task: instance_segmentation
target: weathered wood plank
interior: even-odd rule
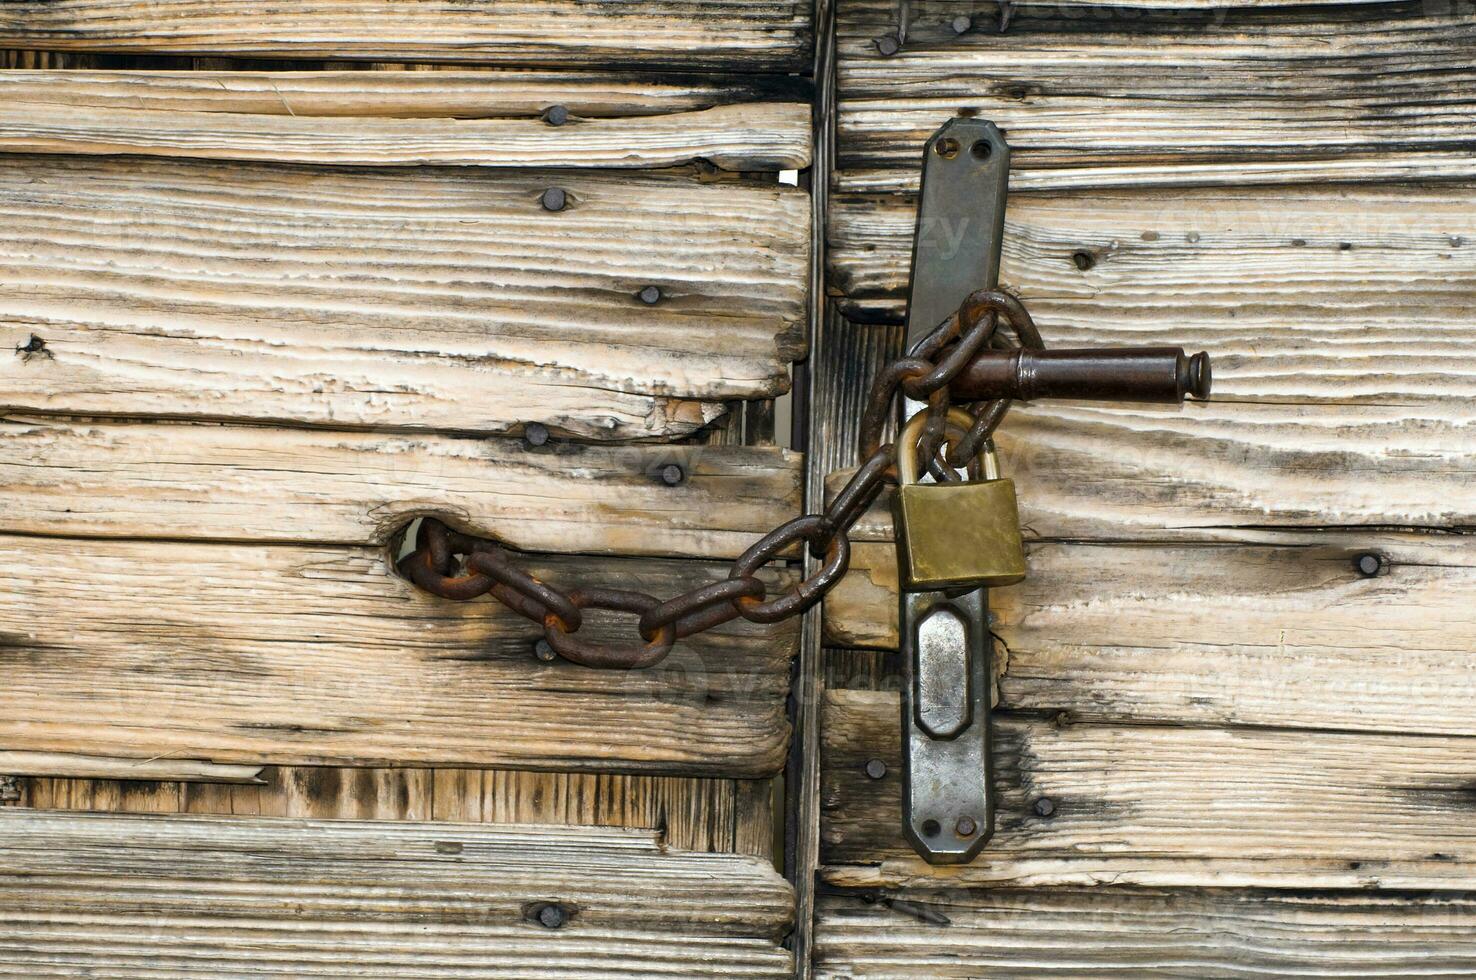
[[[46,420],[0,422],[0,484],[6,492],[0,532],[58,535],[384,545],[420,514],[437,514],[460,528],[526,551],[734,558],[768,530],[800,512],[800,456],[778,448],[730,446],[617,446],[551,443],[535,448],[514,440],[189,424],[64,423]],[[661,472],[672,463],[683,470],[680,485],[667,486]]]
[[[1468,402],[1476,393],[1476,351],[1468,327],[1470,298],[1476,291],[1476,242],[1469,215],[1476,209],[1476,185],[1296,187],[1266,191],[1202,189],[1012,195],[1004,239],[1000,280],[1025,301],[1049,345],[1172,344],[1213,353],[1216,397],[1291,402],[1393,403],[1448,399]],[[914,203],[844,196],[832,205],[830,262],[836,285],[863,305],[905,297],[916,216]],[[962,223],[945,221],[926,232],[945,241],[964,232]]]
[[[996,787],[1000,795],[996,834],[983,857],[969,866],[931,868],[916,857],[900,833],[899,701],[894,692],[830,691],[823,724],[826,809],[821,827],[827,873],[836,883],[859,886],[924,884],[1010,886],[1123,884],[1162,887],[1241,887],[1469,890],[1476,859],[1476,811],[1470,805],[1476,738],[1062,723],[1003,716],[995,724]],[[889,773],[876,781],[863,771],[868,759],[882,758]]]
[[[10,750],[260,764],[503,766],[766,777],[781,766],[789,732],[783,705],[797,632],[794,622],[763,627],[740,620],[681,643],[662,666],[642,671],[604,671],[535,659],[532,648],[542,629],[488,599],[459,603],[426,595],[390,571],[385,549],[3,537],[0,557],[13,571],[0,599],[0,656],[6,664],[7,706],[0,724],[0,743]],[[693,562],[567,556],[529,559],[528,570],[552,582],[632,588],[663,596],[727,576],[727,566]],[[629,641],[630,617],[596,615],[585,627],[592,639]],[[788,585],[788,573],[774,573],[773,588]]]
[[[988,117],[1005,130],[1014,152],[1013,189],[1369,180],[1476,176],[1476,61],[1469,56],[1476,28],[1467,8],[1415,3],[1343,4],[1297,9],[1148,10],[1119,8],[1097,15],[1080,7],[1012,5],[1007,33],[1000,33],[996,19],[970,0],[921,0],[912,4],[906,43],[894,57],[881,55],[874,40],[897,29],[895,4],[863,0],[842,5],[838,155],[842,190],[916,191],[922,142],[947,119],[960,112]],[[956,36],[952,23],[960,15],[976,22],[966,33]]]
[[[775,171],[809,166],[809,108],[801,103],[762,103],[608,120],[593,118],[554,128],[538,119],[401,118],[297,114],[284,96],[278,113],[255,113],[225,107],[205,110],[139,108],[133,86],[120,84],[111,90],[90,94],[99,104],[81,104],[66,87],[53,100],[40,91],[5,91],[15,86],[0,85],[0,151],[16,153],[122,155],[333,165],[386,166],[445,165],[509,168],[527,167],[648,169],[681,166],[701,161],[732,171]],[[232,79],[216,79],[227,89]]]
[[[1125,405],[1055,402],[1037,407],[1016,406],[1000,430],[998,441],[1005,474],[1016,480],[1022,523],[1027,539],[1167,540],[1243,540],[1247,531],[1320,529],[1467,529],[1476,524],[1476,432],[1469,402],[1453,401],[1405,406],[1364,405],[1334,406],[1233,402],[1189,403],[1181,410]],[[856,526],[856,540],[891,540],[890,494],[884,493]],[[846,477],[843,471],[831,476],[832,491]]]
[[[1463,895],[1308,894],[1222,890],[1037,889],[982,891],[903,891],[888,899],[913,903],[949,919],[945,928],[883,905],[837,894],[823,899],[817,935],[817,976],[834,979],[987,977],[993,980],[1136,978],[1315,978],[1470,977],[1476,968],[1476,902]]]
[[[46,349],[0,358],[0,407],[78,414],[222,418],[505,432],[532,420],[585,438],[655,438],[687,433],[715,417],[721,400],[769,397],[788,389],[787,363],[802,353],[810,241],[808,196],[795,188],[732,183],[705,185],[671,176],[509,173],[492,180],[440,169],[353,171],[245,164],[11,156],[0,170],[0,274],[8,284],[0,304],[0,340],[12,348],[40,338]],[[567,190],[569,207],[553,214],[538,204],[550,185]],[[664,293],[653,307],[636,297],[649,284]]]
[[[489,7],[446,2],[403,4],[387,0],[311,0],[285,7],[261,0],[240,0],[202,5],[183,0],[82,0],[62,7],[40,0],[7,3],[0,13],[0,46],[65,51],[100,51],[300,58],[435,61],[513,65],[558,65],[582,67],[658,67],[740,71],[801,70],[808,59],[811,40],[811,5],[795,0],[670,0],[620,0],[592,5],[574,0],[502,0]]]
[[[1029,548],[1029,576],[1022,585],[990,591],[991,629],[998,640],[1000,704],[1005,708],[1114,720],[1476,735],[1476,670],[1469,651],[1476,648],[1476,538],[1327,534],[1290,536],[1280,543],[1208,545],[1038,543]],[[825,603],[827,641],[844,647],[897,647],[897,578],[895,554],[889,545],[857,544],[851,571]],[[1352,557],[1371,551],[1388,563],[1377,577],[1363,579],[1353,567]]]
[[[0,750],[0,774],[20,776],[37,776],[97,779],[191,781],[252,784],[260,782],[261,765],[226,765],[183,759],[126,759],[111,757],[56,753]]]
[[[789,888],[765,862],[752,857],[680,852],[664,848],[650,831],[634,831],[377,822],[50,813],[12,809],[1,812],[0,943],[6,965],[29,976],[70,976],[93,971],[143,977],[326,976],[564,977],[787,976],[793,965],[778,941],[791,922]],[[572,914],[563,928],[548,929],[530,920],[529,909],[554,901],[567,904]]]
[[[550,127],[552,131],[574,136],[583,121],[687,113],[738,103],[809,103],[809,88],[802,79],[789,76],[503,70],[369,71],[284,71],[228,70],[161,71],[17,70],[0,75],[0,92],[6,102],[44,104],[62,108],[122,109],[304,117],[504,119],[541,119],[548,108],[558,105],[569,111],[568,129]]]
[[[454,822],[575,825],[659,830],[665,845],[682,850],[739,853],[768,857],[772,850],[772,824],[766,781],[597,773],[525,772],[475,769],[269,767],[251,784],[32,777],[24,781],[25,805],[40,809],[99,810],[234,815],[270,815],[303,818],[430,820]]]

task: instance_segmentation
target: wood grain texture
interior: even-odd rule
[[[531,420],[582,438],[659,438],[688,433],[718,415],[721,400],[770,397],[788,389],[787,363],[802,353],[809,256],[808,196],[794,188],[729,183],[704,185],[673,176],[508,173],[491,180],[440,169],[354,171],[243,164],[15,156],[0,167],[0,274],[8,284],[0,304],[0,341],[12,348],[40,337],[46,353],[0,357],[0,404],[9,409],[96,415],[164,416],[507,432]],[[570,204],[564,212],[547,213],[538,198],[551,185],[566,189]],[[653,307],[636,298],[645,285],[657,285],[665,296]]]
[[[1465,895],[1306,894],[1224,890],[1035,889],[982,891],[903,891],[887,900],[912,903],[949,919],[947,927],[926,923],[896,908],[840,894],[823,899],[816,952],[817,976],[833,980],[988,977],[992,980],[1136,978],[1196,978],[1200,980],[1318,978],[1469,977],[1476,969],[1476,905]]]
[[[897,30],[897,12],[883,0],[860,0],[842,5],[838,165],[842,190],[916,191],[922,143],[947,119],[960,113],[987,117],[1003,128],[1013,149],[1012,189],[1278,183],[1475,176],[1476,62],[1469,55],[1476,27],[1465,5],[1343,4],[1295,9],[1150,10],[1119,8],[1097,14],[1079,7],[1015,5],[1004,34],[995,16],[966,0],[922,0],[913,4],[902,53],[885,58],[874,39]],[[962,14],[975,22],[967,34],[956,36],[950,22]]]
[[[1469,403],[1454,401],[1406,406],[1365,405],[1329,406],[1225,401],[1186,404],[1183,409],[1061,402],[1014,408],[998,434],[1004,474],[1016,481],[1022,525],[1027,539],[1237,541],[1253,530],[1293,531],[1326,528],[1371,532],[1387,529],[1466,530],[1476,525],[1476,432]],[[884,493],[856,526],[855,540],[891,540],[890,494]],[[840,470],[828,481],[833,492],[845,478]]]
[[[811,41],[811,5],[793,0],[672,0],[621,0],[593,5],[572,0],[502,0],[488,7],[449,2],[402,4],[387,0],[313,0],[284,7],[262,0],[229,0],[202,5],[185,0],[84,0],[61,7],[41,0],[8,3],[0,13],[0,46],[57,50],[447,62],[592,67],[659,67],[734,71],[801,70],[808,60]]]
[[[768,777],[782,765],[789,731],[784,708],[797,625],[760,626],[740,620],[681,643],[659,667],[640,671],[605,671],[534,659],[532,646],[543,630],[488,599],[457,603],[427,595],[390,571],[385,549],[301,545],[237,545],[3,536],[0,553],[13,572],[0,600],[0,654],[7,680],[7,707],[0,721],[0,743],[10,750],[253,764],[484,766]],[[636,589],[664,597],[727,575],[727,566],[694,562],[568,556],[530,559],[524,567],[551,582]],[[596,615],[584,628],[594,641],[630,641],[631,617]],[[788,586],[788,573],[774,573],[772,589]]]
[[[1040,886],[1117,884],[1162,887],[1241,887],[1469,890],[1476,857],[1476,812],[1470,805],[1476,738],[1091,724],[996,716],[995,735],[997,830],[983,858],[968,866],[932,868],[918,859],[900,833],[899,700],[894,692],[830,691],[825,705],[823,855],[829,878],[842,885]],[[884,779],[870,780],[863,768],[870,758],[881,758],[889,768]],[[1038,816],[1034,804],[1043,797],[1055,804],[1051,817]]]
[[[261,765],[227,765],[180,759],[126,759],[111,757],[56,753],[0,750],[0,775],[62,777],[87,779],[164,780],[178,782],[199,781],[227,784],[255,784],[260,782]]]
[[[1022,297],[1050,346],[1168,344],[1212,353],[1215,397],[1295,403],[1397,404],[1451,399],[1466,403],[1476,394],[1476,351],[1467,328],[1471,295],[1476,294],[1476,236],[1469,216],[1476,207],[1476,184],[1455,183],[1414,187],[1385,185],[1018,194],[1010,199],[1001,262],[1001,283]],[[832,204],[830,263],[835,283],[862,307],[904,298],[917,213],[912,202],[843,196]],[[925,233],[945,243],[968,231],[961,220],[939,222]]]
[[[584,121],[684,114],[739,103],[809,103],[809,86],[793,76],[684,74],[665,72],[595,72],[516,70],[363,71],[359,70],[118,70],[14,70],[0,75],[0,91],[6,101],[74,108],[286,116],[300,119],[315,117],[418,118],[536,120],[551,106],[564,105],[572,120],[563,127],[549,127],[550,134],[576,136]],[[808,142],[808,124],[798,126]],[[689,123],[704,117],[688,116]]]
[[[298,115],[283,95],[282,112],[257,114],[236,109],[191,110],[139,108],[131,85],[102,93],[97,105],[79,103],[66,88],[56,100],[38,91],[8,91],[0,84],[0,152],[144,156],[307,164],[377,166],[451,165],[455,166],[647,169],[682,166],[701,161],[732,171],[773,171],[809,166],[809,108],[800,102],[718,106],[698,111],[607,120],[591,118],[555,128],[537,119],[396,118]],[[232,79],[217,79],[227,88]]]
[[[651,831],[370,822],[55,813],[9,809],[0,813],[4,872],[0,874],[0,948],[11,971],[34,977],[96,972],[155,977],[344,976],[546,977],[787,976],[793,965],[778,941],[791,922],[789,886],[758,858],[665,850]],[[548,929],[529,919],[529,909],[552,901],[567,902],[573,914],[561,929]]]
[[[771,855],[772,838],[767,781],[596,773],[545,773],[473,769],[289,767],[264,768],[258,781],[250,784],[127,779],[30,778],[23,781],[24,805],[39,809],[264,816],[325,819],[386,819],[470,823],[543,824],[659,830],[664,845],[682,850]]]
[[[1476,670],[1469,651],[1476,648],[1476,541],[1466,537],[1329,534],[1287,536],[1280,543],[1204,545],[1039,543],[1028,549],[1029,576],[1022,585],[990,591],[991,629],[997,641],[1000,704],[1007,709],[1126,721],[1476,735]],[[839,646],[897,648],[897,576],[894,550],[888,545],[858,544],[853,551],[852,570],[825,602],[826,641]],[[1380,576],[1364,579],[1352,568],[1354,555],[1376,552],[1388,563]]]
[[[521,441],[195,424],[67,423],[45,420],[0,422],[0,483],[6,494],[0,532],[53,535],[386,545],[418,515],[436,514],[462,529],[529,551],[734,558],[768,530],[800,512],[800,456],[774,447],[712,446],[617,446],[551,442],[535,449]],[[664,466],[681,466],[683,482],[670,487],[660,478]]]

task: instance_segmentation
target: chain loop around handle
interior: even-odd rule
[[[415,549],[398,563],[401,573],[420,589],[450,600],[466,600],[487,594],[541,627],[548,645],[564,659],[593,668],[639,669],[656,665],[667,657],[676,641],[740,618],[756,623],[770,624],[806,611],[839,582],[850,566],[850,531],[887,483],[897,481],[897,452],[915,453],[918,464],[940,480],[956,479],[954,460],[972,460],[1009,410],[1008,399],[974,405],[970,430],[955,442],[947,438],[952,407],[948,386],[985,346],[1005,346],[998,326],[1007,324],[1021,347],[1044,347],[1034,323],[1017,298],[997,290],[980,290],[904,358],[891,362],[878,374],[863,417],[860,435],[864,462],[820,514],[796,517],[758,540],[737,559],[727,579],[698,587],[664,602],[640,591],[585,587],[566,594],[515,565],[509,552],[494,542],[455,531],[434,518],[422,518]],[[770,600],[759,573],[763,566],[802,541],[821,563],[820,569]],[[636,615],[640,644],[599,644],[579,637],[586,608]],[[916,445],[896,447],[880,441],[898,392],[929,403]]]

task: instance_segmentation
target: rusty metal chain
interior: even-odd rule
[[[881,439],[897,393],[927,403],[928,420],[917,443],[918,462],[939,480],[959,480],[956,470],[970,466],[1002,420],[1011,403],[999,400],[970,406],[971,428],[956,439],[948,440],[949,385],[986,345],[1005,346],[996,327],[1008,322],[1021,347],[1043,348],[1039,332],[1018,299],[997,290],[976,291],[908,356],[888,364],[876,377],[861,427],[861,466],[821,513],[794,518],[759,539],[734,562],[727,579],[693,589],[665,601],[639,591],[584,586],[565,593],[516,566],[508,550],[494,542],[455,531],[434,518],[421,519],[414,550],[398,564],[403,574],[421,589],[447,599],[466,600],[489,594],[508,608],[541,626],[550,649],[565,660],[595,668],[639,669],[661,663],[677,641],[741,617],[754,623],[773,623],[805,612],[843,578],[850,560],[849,532],[888,482],[896,482],[896,450]],[[758,570],[802,541],[820,563],[817,571],[771,599]],[[616,645],[597,643],[579,636],[587,608],[635,616],[639,642]]]

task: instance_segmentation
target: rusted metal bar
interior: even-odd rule
[[[1042,398],[1180,403],[1187,397],[1208,398],[1212,377],[1207,353],[1187,355],[1182,347],[1131,348],[1037,349],[987,350],[975,356],[950,383],[952,399],[962,402],[1007,399],[1026,401]]]

